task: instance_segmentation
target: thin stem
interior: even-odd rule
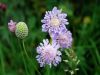
[[[22,40],[22,43],[24,51],[27,57],[28,57],[28,55],[24,44],[24,40]]]
[[[50,75],[50,66],[48,64],[46,68],[47,70],[47,75]]]
[[[27,75],[29,75],[27,69],[26,63],[25,62],[25,58],[23,54],[23,51],[21,51],[22,58],[24,63],[25,70]],[[21,43],[20,45],[20,40],[18,39],[20,49],[22,50]]]
[[[23,53],[24,52],[21,52],[23,59],[24,64],[27,75],[29,75],[26,64],[25,59]]]
[[[41,74],[33,63],[29,56],[28,55],[25,47],[24,40],[22,40],[22,43],[25,54],[27,58],[27,60],[29,60],[33,65],[35,69],[38,73],[40,75],[41,75]]]

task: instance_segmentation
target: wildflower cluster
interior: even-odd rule
[[[37,60],[40,64],[40,67],[44,67],[46,65],[50,65],[50,66],[52,65],[57,66],[57,63],[58,65],[60,61],[61,63],[61,54],[62,56],[60,49],[60,48],[64,48],[62,49],[67,48],[67,49],[70,48],[72,45],[72,35],[70,31],[66,28],[66,25],[70,24],[69,23],[67,19],[66,20],[67,15],[66,13],[62,13],[62,10],[58,10],[57,7],[55,7],[51,10],[53,11],[46,11],[46,13],[44,19],[41,20],[42,24],[43,23],[42,27],[42,31],[44,32],[48,32],[52,40],[52,43],[49,43],[49,41],[47,39],[42,41],[44,42],[39,44],[41,45],[37,47],[37,51],[38,55],[36,56]]]
[[[61,56],[62,55],[61,50],[65,52],[67,56],[67,61],[65,58],[64,62],[68,64],[71,69],[69,69],[71,70],[67,69],[64,71],[68,71],[72,74],[71,75],[75,73],[78,69],[77,66],[79,62],[79,61],[73,49],[71,49],[73,40],[72,35],[72,34],[66,27],[66,25],[70,24],[69,23],[67,19],[66,20],[67,15],[66,13],[62,13],[62,10],[58,10],[57,7],[55,7],[51,10],[53,11],[46,11],[46,13],[44,17],[45,18],[40,21],[43,23],[42,27],[42,31],[44,32],[48,32],[50,36],[52,41],[50,43],[48,39],[44,39],[42,44],[41,42],[40,44],[36,49],[36,50],[38,54],[36,57],[37,60],[40,65],[40,67],[45,67],[45,65],[49,65],[51,67],[52,65],[56,66],[62,61]],[[28,35],[28,29],[27,25],[23,22],[17,22],[19,23],[13,22],[11,19],[9,23],[8,22],[8,27],[10,31],[15,33],[15,34],[18,38],[23,39]],[[24,49],[24,44],[23,47]],[[26,51],[25,52],[26,54]]]

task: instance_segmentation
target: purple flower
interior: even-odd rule
[[[56,43],[59,44],[61,48],[70,48],[72,45],[72,41],[73,41],[71,32],[66,29],[67,30],[62,30],[57,33],[53,34],[50,34],[54,42],[58,42]]]
[[[51,32],[55,33],[60,31],[58,30],[65,29],[66,29],[66,26],[64,26],[69,24],[69,23],[67,19],[66,18],[67,14],[61,12],[61,10],[58,10],[57,7],[55,7],[51,10],[53,11],[47,11],[43,20],[40,21],[43,23],[42,27],[42,31],[51,33]]]
[[[49,43],[48,39],[42,41],[44,42],[39,44],[41,45],[37,47],[37,51],[38,55],[36,57],[39,64],[40,62],[40,67],[44,67],[46,64],[50,65],[51,68],[52,64],[55,66],[57,66],[57,63],[58,65],[60,61],[61,63],[61,59],[60,55],[61,57],[61,52],[58,50],[60,46],[58,45],[54,42],[51,44]]]
[[[16,22],[15,22],[12,20],[10,20],[9,24],[8,22],[8,27],[11,32],[15,32],[16,26]]]

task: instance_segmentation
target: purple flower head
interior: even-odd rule
[[[40,67],[44,67],[46,64],[50,65],[50,68],[52,64],[55,66],[57,66],[57,63],[58,65],[60,61],[61,63],[61,59],[60,55],[61,57],[61,52],[58,50],[60,46],[58,45],[54,42],[51,44],[49,43],[48,39],[42,41],[44,42],[39,44],[41,45],[37,47],[37,51],[38,55],[36,56],[37,60],[40,65]]]
[[[63,30],[62,32],[62,30],[55,34],[50,34],[54,42],[58,42],[56,43],[59,44],[61,48],[70,48],[72,45],[72,41],[73,41],[71,32],[66,29],[67,30]]]
[[[52,32],[55,33],[62,29],[66,29],[66,26],[64,26],[69,24],[69,23],[67,19],[66,18],[67,14],[61,12],[61,10],[58,10],[57,7],[55,7],[51,10],[53,11],[47,11],[43,20],[40,21],[43,23],[42,27],[42,31],[52,33]]]
[[[11,32],[15,32],[16,26],[16,22],[15,22],[12,20],[10,20],[9,24],[8,22],[8,27]]]

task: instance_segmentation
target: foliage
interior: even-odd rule
[[[40,67],[35,58],[37,54],[36,52],[36,48],[39,44],[44,38],[50,38],[47,33],[41,32],[41,18],[42,20],[45,13],[46,10],[50,10],[55,6],[56,6],[62,9],[62,11],[68,14],[68,19],[70,24],[69,24],[67,28],[69,28],[71,31],[73,35],[74,42],[73,43],[73,48],[75,51],[80,61],[79,65],[78,66],[79,70],[77,71],[77,75],[100,75],[100,25],[99,27],[100,21],[100,7],[99,0],[0,0],[0,3],[2,3],[6,5],[6,9],[4,11],[0,6],[0,75],[44,75],[71,75],[64,71],[65,70],[67,66],[63,60],[57,67],[48,68],[48,66],[44,68],[40,68]],[[10,32],[9,32],[7,23],[8,23],[10,19],[12,19],[17,22],[22,21],[26,22],[26,23],[28,26],[29,30],[29,34],[28,36],[25,40],[25,46],[27,50],[28,54],[30,58],[27,58],[23,53],[23,49],[21,48],[23,44],[15,36],[15,35]],[[63,58],[66,58],[66,54],[65,53]]]

